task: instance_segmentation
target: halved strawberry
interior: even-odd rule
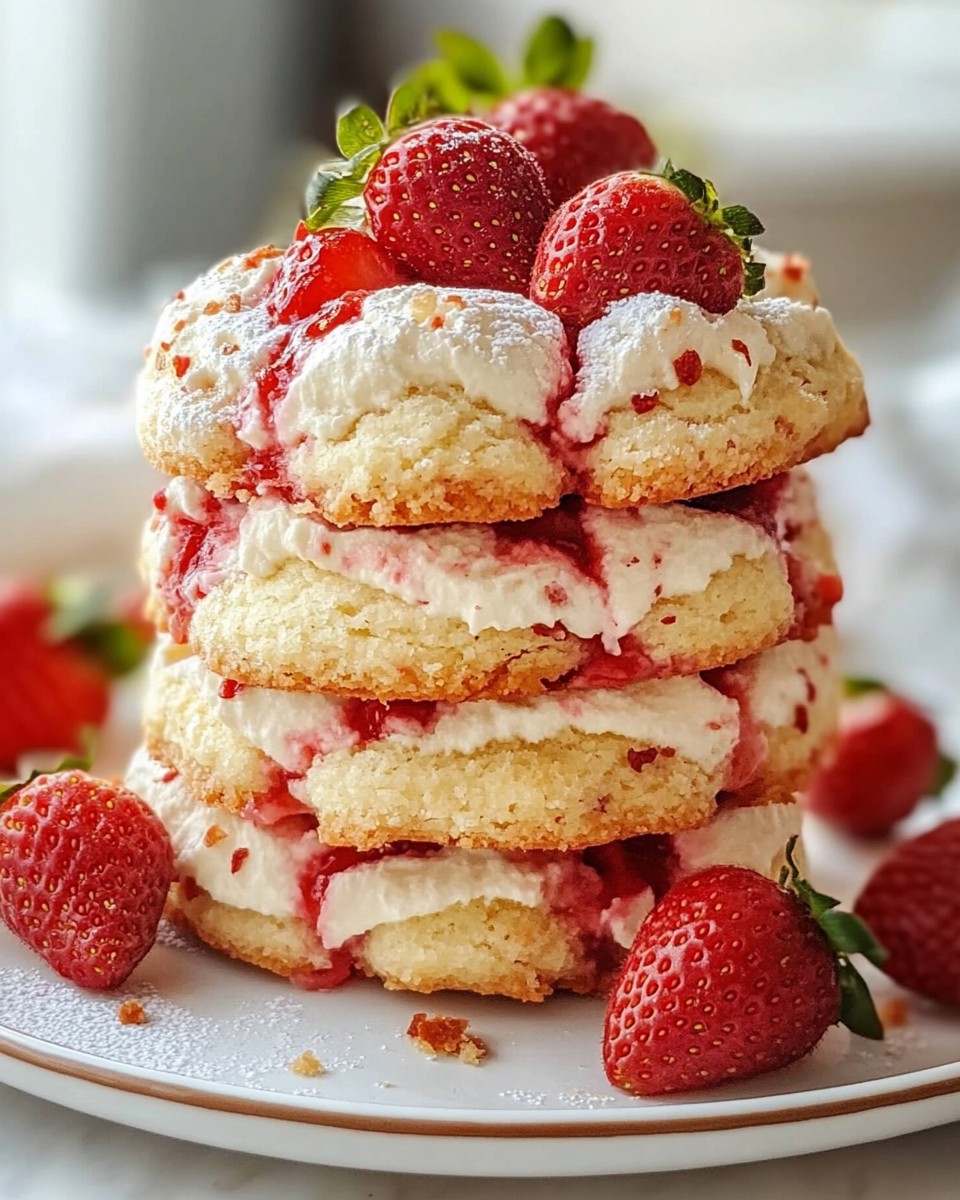
[[[338,298],[348,291],[372,291],[401,284],[408,281],[391,257],[369,236],[348,228],[327,228],[312,234],[301,221],[292,242],[285,252],[271,287],[268,305],[278,322],[287,323],[313,315],[326,303]]]

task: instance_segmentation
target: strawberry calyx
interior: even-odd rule
[[[884,1031],[868,986],[851,961],[851,956],[860,954],[875,966],[881,967],[888,956],[887,952],[874,936],[868,925],[855,914],[839,910],[839,901],[816,890],[800,873],[794,857],[797,840],[796,835],[788,841],[785,850],[786,865],[781,870],[779,884],[790,891],[803,903],[822,931],[837,960],[837,971],[840,990],[840,1011],[838,1021],[859,1036],[873,1040],[883,1040]]]
[[[551,87],[579,91],[589,74],[593,62],[594,39],[578,36],[566,20],[554,14],[540,21],[532,31],[524,48],[521,69],[514,73],[507,71],[492,50],[480,41],[458,30],[444,29],[433,34],[439,57],[423,62],[414,68],[407,80],[428,96],[438,112],[458,114],[482,111],[507,96],[526,88]]]
[[[41,770],[37,769],[31,770],[27,778],[17,781],[0,781],[0,810],[4,807],[17,793],[43,775],[50,775],[62,772],[78,771],[85,772],[89,771],[92,759],[92,746],[88,744],[88,748],[84,755],[69,755],[60,760],[57,766],[50,769]]]
[[[105,586],[81,577],[62,577],[48,582],[43,595],[50,608],[43,632],[51,643],[71,642],[111,679],[129,674],[142,664],[149,650],[150,640],[136,622],[109,615],[111,591]]]
[[[336,133],[337,146],[343,157],[319,164],[308,184],[304,199],[305,216],[301,224],[307,232],[314,233],[331,224],[359,229],[366,221],[364,204],[357,202],[362,195],[367,178],[389,144],[406,130],[446,111],[430,90],[411,79],[400,84],[390,95],[384,120],[368,105],[357,105],[343,113],[338,119]]]
[[[676,168],[668,158],[658,173],[669,183],[678,188],[687,199],[692,209],[710,225],[721,231],[738,250],[743,262],[744,278],[743,295],[753,296],[764,287],[765,264],[752,258],[752,239],[765,231],[764,226],[751,210],[740,204],[721,206],[714,183],[682,168]]]

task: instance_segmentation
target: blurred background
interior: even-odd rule
[[[290,237],[309,168],[329,150],[336,104],[349,96],[380,105],[398,68],[428,52],[431,27],[462,26],[510,56],[546,6],[530,0],[113,0],[0,0],[0,215],[5,261],[0,283],[0,569],[41,573],[96,564],[130,564],[153,480],[139,459],[132,432],[131,385],[161,302],[217,256],[254,243]],[[810,255],[822,297],[864,363],[875,417],[871,433],[815,467],[837,534],[848,594],[842,619],[852,666],[890,677],[943,710],[960,711],[960,358],[960,3],[930,0],[569,0],[555,9],[599,43],[592,90],[640,115],[664,152],[717,181],[723,195],[751,206],[766,224],[765,245]]]

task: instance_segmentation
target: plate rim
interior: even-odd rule
[[[809,1101],[797,1105],[794,1093],[673,1105],[600,1114],[594,1109],[544,1114],[518,1111],[505,1120],[501,1114],[467,1109],[455,1111],[409,1106],[409,1116],[383,1114],[384,1106],[303,1096],[297,1104],[288,1099],[253,1098],[249,1089],[210,1081],[184,1082],[167,1072],[147,1070],[117,1063],[0,1025],[0,1055],[47,1072],[120,1092],[230,1115],[279,1120],[292,1125],[320,1126],[376,1134],[519,1139],[550,1138],[598,1138],[696,1134],[743,1130],[852,1115],[960,1094],[960,1060],[882,1078],[809,1090]]]

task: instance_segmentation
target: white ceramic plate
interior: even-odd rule
[[[330,993],[300,993],[255,970],[223,960],[167,931],[120,995],[84,993],[59,979],[0,927],[0,1080],[46,1099],[121,1123],[206,1144],[309,1162],[421,1173],[504,1176],[587,1175],[700,1167],[791,1155],[880,1139],[960,1119],[960,1020],[912,998],[908,1023],[876,1046],[833,1029],[812,1057],[778,1074],[713,1093],[659,1103],[637,1101],[608,1087],[600,1063],[601,1002],[567,997],[534,1006],[450,995],[426,998],[388,992],[360,981]],[[491,1057],[480,1067],[424,1058],[403,1034],[417,1009],[467,1017],[492,1048]],[[118,1004],[126,997],[140,998],[152,1019],[146,1026],[122,1026],[117,1019]],[[312,1049],[328,1070],[320,1078],[304,1079],[288,1066],[305,1049]],[[849,879],[863,866],[846,853],[833,863]],[[820,849],[820,879],[834,874]],[[880,999],[893,993],[881,983],[875,990]]]

